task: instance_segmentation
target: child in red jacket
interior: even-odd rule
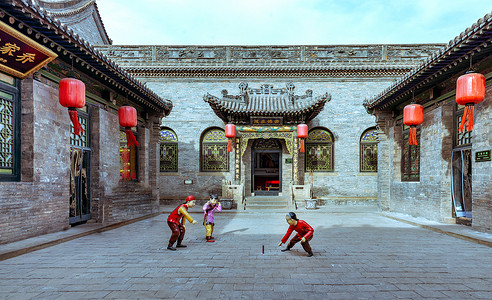
[[[280,246],[286,242],[290,236],[294,229],[297,233],[290,241],[286,248],[280,251],[289,251],[294,245],[300,241],[303,248],[308,254],[307,256],[309,257],[313,256],[312,250],[309,243],[313,236],[314,231],[312,227],[306,222],[302,220],[298,220],[295,213],[289,212],[286,216],[286,222],[290,225],[285,236],[282,239],[278,246]]]

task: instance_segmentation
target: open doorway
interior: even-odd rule
[[[256,196],[257,195],[278,196],[279,192],[281,192],[281,145],[277,139],[258,139],[253,143],[252,156],[252,189]]]
[[[461,218],[472,219],[472,166],[471,149],[455,149],[452,154],[452,194],[454,207],[457,218]]]

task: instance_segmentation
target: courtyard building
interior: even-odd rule
[[[160,182],[162,202],[183,199],[190,193],[203,200],[216,193],[231,200],[241,209],[263,204],[269,207],[285,208],[303,204],[305,199],[316,197],[320,203],[335,203],[377,205],[377,156],[376,123],[374,117],[366,113],[362,105],[364,100],[392,84],[395,80],[421,63],[444,45],[319,45],[265,46],[138,46],[110,45],[96,46],[99,50],[164,98],[173,99],[173,112],[162,121],[163,137],[160,156],[161,162]],[[300,143],[296,129],[301,122],[308,125],[309,135],[305,140],[305,152],[300,152]],[[225,126],[230,123],[236,126],[233,152],[226,152],[228,139],[225,135]]]
[[[378,202],[382,210],[388,210],[443,222],[461,222],[470,224],[478,230],[487,231],[492,230],[492,164],[491,159],[492,131],[492,15],[489,13],[459,35],[446,46],[435,53],[417,68],[404,76],[382,93],[367,99],[364,104],[368,111],[376,116],[378,127]],[[465,126],[463,130],[459,130],[466,105],[459,105],[456,101],[456,93],[457,79],[470,70],[483,74],[485,78],[485,99],[474,106],[474,123],[473,130]],[[409,145],[408,140],[409,127],[403,124],[403,107],[413,102],[424,106],[424,122],[417,128],[418,145]]]
[[[252,46],[236,45],[112,45],[95,0],[4,0],[0,5],[0,245],[65,229],[88,221],[107,225],[159,214],[159,205],[174,205],[193,194],[200,202],[217,193],[221,199],[230,199],[236,211],[270,208],[295,210],[313,198],[319,205],[367,205],[385,211],[398,212],[442,222],[460,222],[485,231],[492,229],[491,146],[492,18],[489,14],[447,44],[285,45]],[[464,109],[454,103],[456,79],[470,66],[486,78],[485,100],[475,106],[475,129],[463,132],[457,130]],[[85,106],[76,110],[83,132],[78,135],[65,108],[59,104],[59,81],[65,78],[78,79],[85,84]],[[417,145],[408,146],[408,129],[402,122],[403,107],[413,101],[424,106],[424,123],[417,128]],[[138,125],[129,128],[120,126],[118,110],[128,106],[136,108]],[[298,136],[298,125],[307,125],[307,136]],[[226,125],[236,128],[233,136],[226,135]],[[138,146],[129,144],[130,131],[136,138]]]
[[[108,38],[103,28],[94,25],[90,34],[82,36],[53,16],[33,1],[1,1],[0,8],[0,183],[0,244],[7,243],[65,229],[84,222],[115,223],[142,216],[158,213],[159,200],[158,169],[158,146],[161,118],[171,112],[173,102],[161,98],[93,47],[91,43],[107,42]],[[77,110],[77,117],[83,130],[79,135],[75,133],[67,109],[59,104],[59,81],[64,78],[74,78],[85,83],[85,105]],[[123,106],[131,106],[137,109],[137,125],[131,129],[137,137],[138,147],[128,146],[125,131],[118,123],[118,109]],[[94,1],[84,1],[90,4],[76,11],[91,11],[90,17],[99,16]],[[76,1],[66,2],[67,6],[81,4]]]

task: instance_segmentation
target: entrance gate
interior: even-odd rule
[[[281,190],[282,182],[280,174],[281,174],[281,155],[282,157],[281,145],[277,139],[258,139],[253,143],[252,154],[252,191],[254,191],[255,195],[262,195],[277,196]]]
[[[85,131],[79,135],[74,135],[72,126],[70,157],[70,193],[69,224],[73,225],[78,223],[88,221],[91,217],[90,181],[90,164],[91,150],[88,143],[88,116],[82,112],[78,113],[79,121]]]

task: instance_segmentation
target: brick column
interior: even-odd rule
[[[378,142],[378,163],[377,196],[378,205],[379,209],[386,211],[390,211],[391,195],[392,167],[392,140],[389,134],[389,129],[393,124],[392,116],[390,112],[380,111],[375,111],[378,134],[377,138]]]

